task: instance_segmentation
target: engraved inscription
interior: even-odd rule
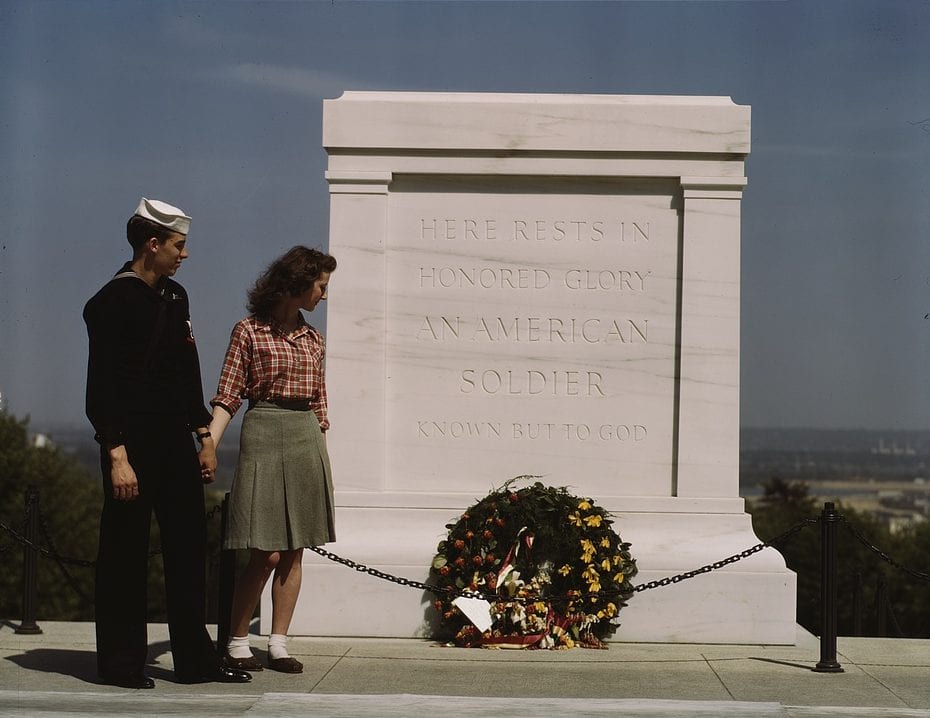
[[[500,222],[495,218],[430,218],[420,217],[418,224],[418,236],[421,241],[441,241],[492,242],[504,239],[513,242],[553,242],[557,243],[617,241],[625,243],[650,242],[650,222],[645,220],[567,219],[514,219],[510,222]]]
[[[527,289],[544,290],[552,285],[552,275],[548,270],[540,268],[499,266],[473,267],[422,267],[418,267],[418,284],[420,288],[437,289]],[[592,290],[642,293],[646,291],[646,279],[652,274],[652,270],[608,269],[597,270],[576,268],[565,271],[561,283],[570,290]]]
[[[543,220],[515,220],[513,226],[513,240],[525,240],[544,241],[549,239],[558,242],[568,239],[578,241],[586,240],[598,242],[606,238],[605,221],[569,220],[557,220],[550,222]]]
[[[450,421],[446,420],[440,421],[417,420],[417,435],[424,438],[453,438],[457,439],[466,438],[502,438],[502,422],[470,421]]]
[[[419,287],[427,288],[508,289],[545,289],[551,284],[551,277],[549,272],[543,269],[522,267],[419,267]]]
[[[573,269],[566,272],[564,278],[564,284],[568,289],[577,290],[599,290],[641,293],[646,291],[646,278],[652,274],[651,269],[643,272],[632,270],[605,270]]]
[[[607,396],[602,388],[603,377],[601,373],[594,371],[552,370],[546,371],[536,370],[466,369],[461,374],[460,392],[465,394],[480,393],[488,395],[531,396]]]
[[[470,317],[424,316],[415,335],[417,340],[439,342],[466,341],[480,343],[549,343],[572,344],[639,344],[648,342],[648,318],[636,319],[532,317]]]
[[[621,445],[634,445],[647,439],[648,431],[646,425],[625,423],[591,425],[584,423],[546,422],[523,422],[475,421],[463,420],[417,420],[417,437],[428,439],[453,439],[460,440],[471,439],[556,440],[576,442],[609,442]]]
[[[474,241],[497,241],[497,224],[495,219],[471,219],[437,218],[429,219],[421,218],[419,224],[420,240],[428,240],[451,241],[457,240]]]
[[[650,312],[670,306],[675,276],[667,265],[671,246],[660,240],[671,226],[658,214],[649,221],[639,211],[605,210],[615,205],[597,202],[600,209],[590,213],[594,200],[572,206],[537,202],[533,210],[525,206],[508,215],[508,210],[481,216],[440,209],[433,218],[420,211],[405,220],[405,238],[430,246],[409,263],[400,261],[404,273],[395,275],[415,290],[398,325],[406,340],[419,342],[441,369],[441,384],[430,388],[429,403],[437,408],[412,417],[416,439],[425,443],[488,444],[492,442],[521,442],[530,453],[537,448],[527,442],[560,444],[567,455],[580,450],[569,445],[585,443],[584,451],[653,453],[666,435],[665,424],[653,425],[653,435],[646,429],[654,414],[641,415],[655,383],[655,355],[664,356],[667,348],[666,324],[656,323],[652,351],[644,353],[637,347],[650,344]],[[647,387],[630,385],[631,372],[635,380],[645,375]],[[638,362],[618,369],[618,356]],[[477,416],[459,415],[455,407],[467,407]],[[617,406],[628,416],[612,416]]]

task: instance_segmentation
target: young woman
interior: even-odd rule
[[[227,666],[252,671],[262,670],[262,665],[250,652],[248,626],[266,582],[272,576],[272,624],[268,647],[268,668],[286,673],[301,673],[303,665],[287,653],[287,633],[300,589],[302,548],[335,541],[332,481],[324,433],[329,428],[324,372],[324,338],[304,320],[301,310],[310,312],[326,297],[329,279],[337,264],[333,256],[298,245],[273,262],[247,294],[249,315],[234,326],[214,400],[210,432],[218,445],[231,419],[245,399],[248,403],[241,430],[239,458],[230,498],[226,549],[249,549],[250,561],[236,586],[231,613],[230,635],[226,658]]]

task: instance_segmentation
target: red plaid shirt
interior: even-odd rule
[[[325,343],[322,335],[301,318],[301,323],[295,331],[286,336],[279,330],[250,316],[238,322],[233,329],[221,373],[216,395],[211,402],[212,406],[220,405],[233,416],[246,398],[252,401],[309,400],[310,407],[317,415],[322,431],[329,428],[327,399],[324,376]]]

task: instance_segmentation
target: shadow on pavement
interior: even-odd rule
[[[101,684],[97,675],[96,654],[93,650],[39,648],[28,650],[24,653],[8,656],[4,659],[13,663],[26,670],[49,673],[54,673],[72,677],[90,684]],[[173,680],[173,672],[166,668],[154,665],[157,658],[170,650],[170,644],[166,641],[150,644],[147,671],[152,678]]]
[[[4,658],[27,670],[61,674],[74,677],[88,683],[98,683],[96,667],[96,655],[94,651],[66,649],[54,649],[40,648],[26,651],[25,653],[9,656]]]
[[[749,657],[750,660],[772,663],[782,665],[803,669],[807,671],[812,671],[813,667],[810,665],[806,665],[787,661],[768,658],[756,657]]]

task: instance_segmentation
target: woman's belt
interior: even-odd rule
[[[294,411],[311,411],[311,399],[263,399],[261,400],[249,400],[249,409],[257,407],[272,407]]]

